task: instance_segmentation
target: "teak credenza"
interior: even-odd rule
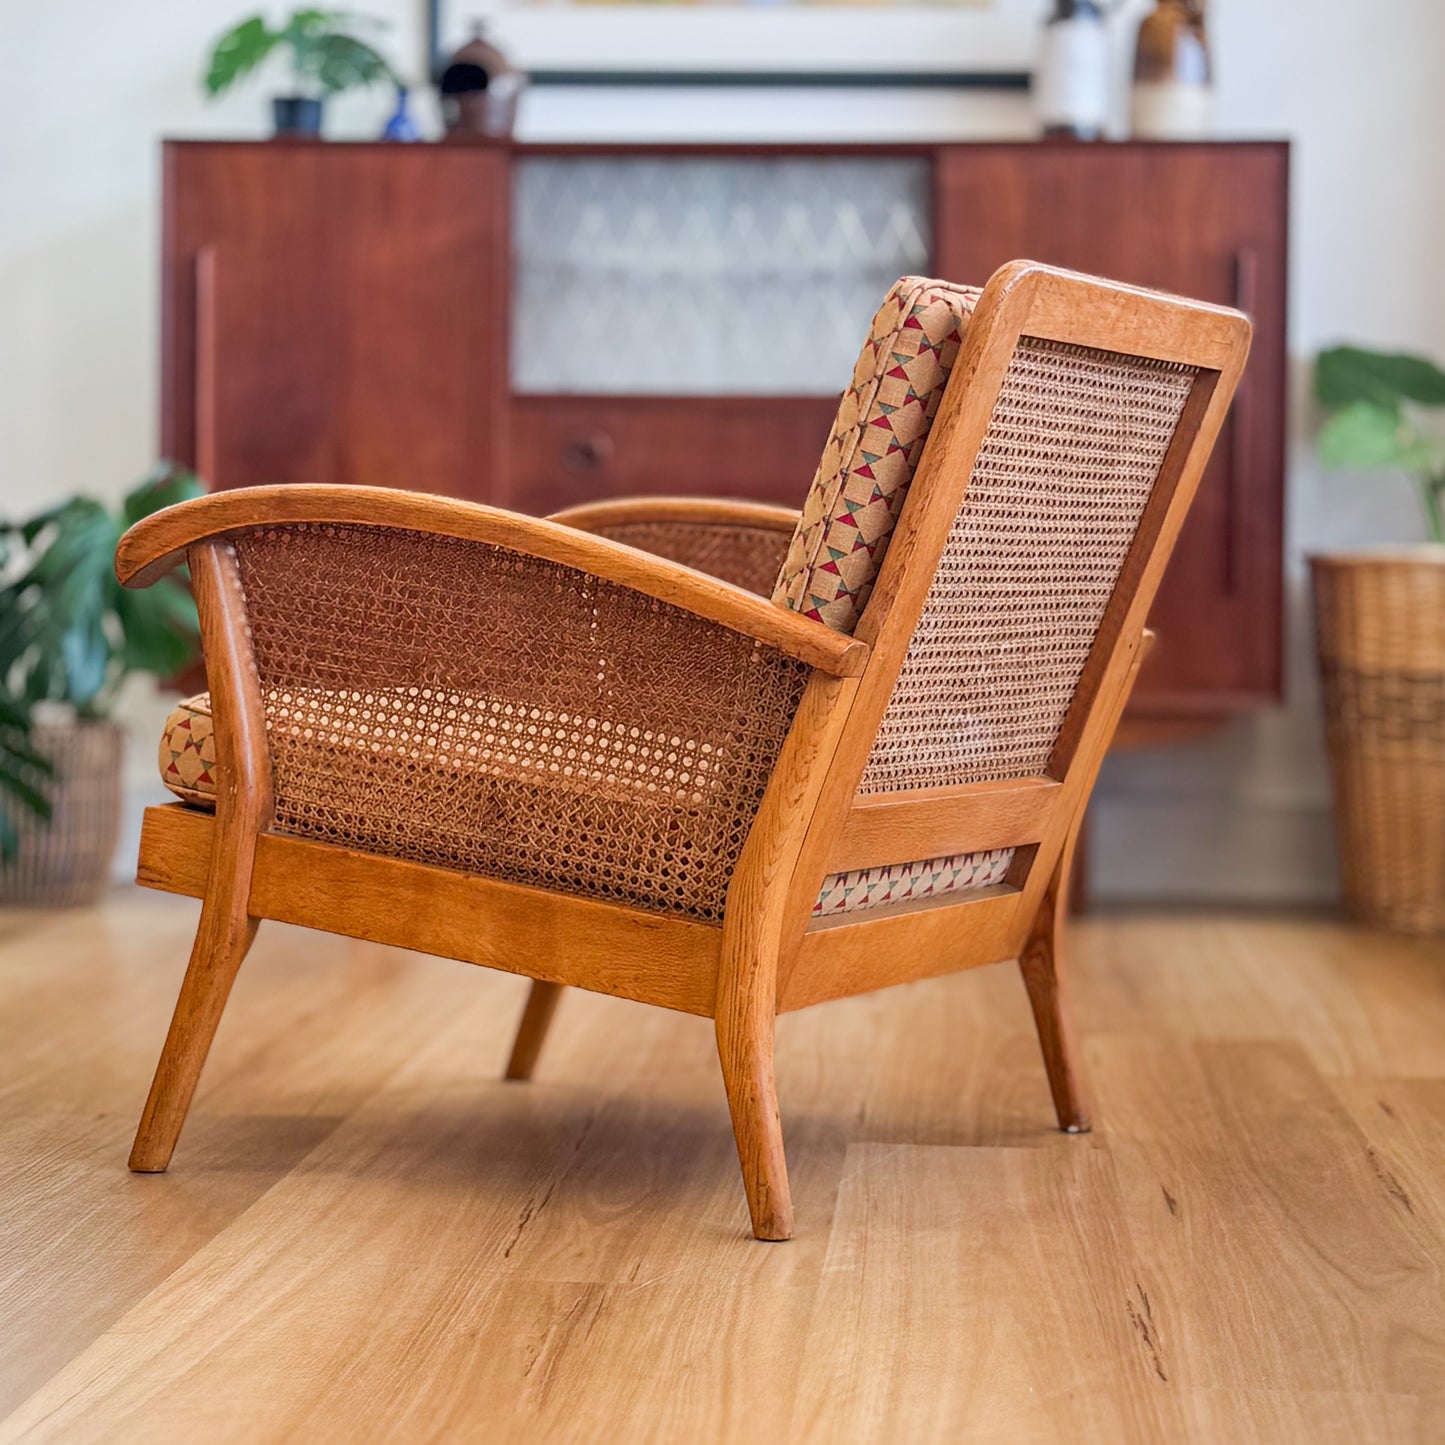
[[[1000,264],[1021,256],[1243,308],[1255,319],[1254,349],[1231,416],[1150,620],[1161,641],[1131,704],[1129,731],[1135,738],[1182,734],[1279,695],[1289,147],[1284,143],[1116,144],[990,143],[895,145],[423,145],[170,142],[165,146],[161,448],[220,488],[298,480],[402,486],[496,503],[539,515],[588,499],[636,493],[696,493],[801,503],[852,359],[836,338],[858,336],[890,280],[908,270],[982,284]]]

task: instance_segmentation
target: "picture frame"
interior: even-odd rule
[[[1026,90],[1030,83],[1041,20],[1037,0],[937,0],[930,4],[898,4],[888,0],[860,0],[844,5],[774,0],[770,3],[698,3],[594,4],[586,0],[427,0],[428,42],[435,75],[481,20],[488,35],[537,86],[879,88]]]

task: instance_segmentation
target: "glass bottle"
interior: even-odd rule
[[[1139,139],[1184,140],[1201,138],[1209,133],[1212,113],[1211,67],[1202,0],[1157,0],[1156,7],[1141,23],[1136,44],[1132,101],[1132,132]]]
[[[1111,59],[1109,36],[1104,16],[1097,0],[1054,0],[1054,10],[1045,27],[1042,52],[1034,81],[1035,105],[1046,136],[1091,140],[1101,138],[1109,115]]]

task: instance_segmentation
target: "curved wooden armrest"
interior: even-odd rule
[[[135,524],[121,539],[116,556],[116,575],[125,586],[145,587],[182,561],[193,543],[268,525],[310,523],[388,527],[435,534],[494,546],[566,566],[663,601],[748,636],[836,677],[860,675],[870,652],[865,643],[785,609],[729,583],[610,540],[567,526],[469,502],[384,488],[307,484],[256,487],[218,493],[169,507]]]
[[[584,531],[594,531],[623,526],[654,523],[698,524],[746,528],[790,533],[796,528],[800,514],[798,510],[771,504],[731,499],[658,496],[642,496],[579,504],[551,514],[550,520]]]

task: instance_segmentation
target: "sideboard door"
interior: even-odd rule
[[[935,197],[935,263],[938,275],[979,284],[1007,260],[1023,257],[1245,309],[1256,323],[1253,351],[1232,412],[1150,618],[1161,642],[1141,677],[1133,711],[1159,719],[1224,713],[1278,696],[1281,665],[1280,557],[1282,541],[1288,148],[1280,144],[1001,147],[948,147],[939,152]]]
[[[213,488],[300,481],[388,485],[486,500],[505,469],[508,170],[504,153],[490,147],[396,147],[278,143],[270,145],[185,144],[167,147],[163,340],[163,450],[195,466]]]

